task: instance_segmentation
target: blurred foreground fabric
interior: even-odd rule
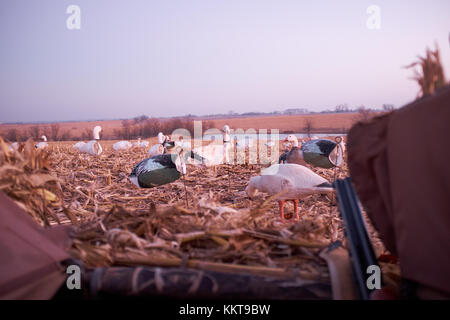
[[[450,86],[447,86],[396,111],[373,119],[369,122],[356,124],[348,133],[348,157],[349,167],[353,182],[361,202],[387,248],[399,257],[400,265],[403,278],[438,291],[438,295],[450,297],[450,108]]]
[[[45,229],[36,224],[30,216],[1,191],[0,194],[0,299],[50,299],[66,280],[66,273],[60,262],[70,258],[65,249],[70,247],[71,242],[68,232],[70,231],[69,227],[58,226],[53,228]]]

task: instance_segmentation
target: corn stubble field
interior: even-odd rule
[[[259,193],[254,199],[249,199],[244,191],[251,176],[258,175],[262,165],[220,165],[215,168],[189,165],[187,176],[167,185],[151,189],[139,189],[129,181],[128,176],[135,164],[147,157],[147,150],[139,149],[117,152],[112,149],[112,142],[102,142],[104,152],[99,156],[81,154],[72,148],[73,143],[50,143],[49,149],[36,151],[32,141],[26,142],[22,152],[10,152],[6,144],[1,141],[0,189],[10,196],[39,223],[44,226],[60,223],[75,225],[75,237],[70,253],[92,267],[116,265],[180,266],[183,262],[189,267],[207,270],[268,276],[284,278],[298,276],[302,279],[330,283],[326,262],[319,257],[319,252],[334,240],[344,241],[343,228],[334,196],[314,195],[300,202],[300,221],[288,220],[282,224],[278,212],[278,203]],[[330,181],[347,176],[348,171],[345,163],[342,168],[332,169],[309,168]],[[371,229],[377,255],[383,251],[381,243]],[[287,217],[293,212],[293,206],[290,201],[286,206]]]

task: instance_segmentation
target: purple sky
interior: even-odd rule
[[[440,48],[447,78],[450,78],[450,54],[448,38],[450,30],[450,0],[434,1],[325,1],[241,0],[121,0],[51,0],[1,0],[0,5],[0,122],[73,120],[127,118],[143,114],[158,116],[197,114],[283,110],[287,108],[307,108],[311,110],[334,109],[335,105],[345,103],[352,107],[363,105],[379,108],[384,102],[400,106],[414,99],[418,91],[417,85],[409,79],[413,71],[402,69],[436,41]],[[81,30],[67,30],[66,25],[66,8],[73,3],[81,8]],[[371,30],[366,27],[368,16],[366,9],[371,3],[381,7],[381,30]]]

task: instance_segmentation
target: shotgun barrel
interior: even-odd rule
[[[340,213],[345,225],[345,234],[348,241],[350,257],[352,263],[353,277],[359,299],[370,300],[370,293],[375,289],[370,289],[367,283],[369,266],[375,266],[379,267],[361,212],[358,198],[352,185],[351,178],[347,177],[348,178],[336,180],[333,185],[336,190],[337,199]],[[381,272],[380,275],[380,284],[381,282]]]

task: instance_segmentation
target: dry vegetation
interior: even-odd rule
[[[72,249],[73,256],[78,257],[89,266],[130,265],[179,266],[183,263],[188,267],[218,271],[280,277],[292,277],[296,275],[314,281],[329,282],[328,266],[318,255],[321,249],[336,240],[344,240],[342,226],[334,197],[315,195],[301,202],[300,221],[281,222],[278,213],[278,204],[262,195],[252,200],[247,197],[244,190],[250,177],[259,173],[260,165],[218,166],[214,169],[189,165],[186,178],[154,189],[137,189],[128,179],[128,175],[134,165],[147,156],[144,149],[136,149],[119,153],[112,151],[111,142],[104,142],[105,152],[97,157],[79,153],[72,149],[72,143],[51,143],[47,150],[35,151],[32,140],[22,145],[18,152],[10,152],[6,145],[0,140],[0,188],[20,205],[41,225],[70,224],[75,225],[75,238]],[[336,170],[311,168],[331,181],[336,177],[344,178],[348,173],[346,165]],[[383,249],[379,240],[375,240],[378,253]],[[293,207],[289,202],[286,211],[292,215]]]
[[[420,90],[418,94],[418,97],[429,95],[433,93],[438,89],[446,85],[446,81],[443,68],[440,57],[440,53],[437,44],[435,50],[426,49],[425,57],[418,56],[419,60],[405,67],[406,68],[413,68],[414,74],[415,75],[411,78],[419,84]]]

